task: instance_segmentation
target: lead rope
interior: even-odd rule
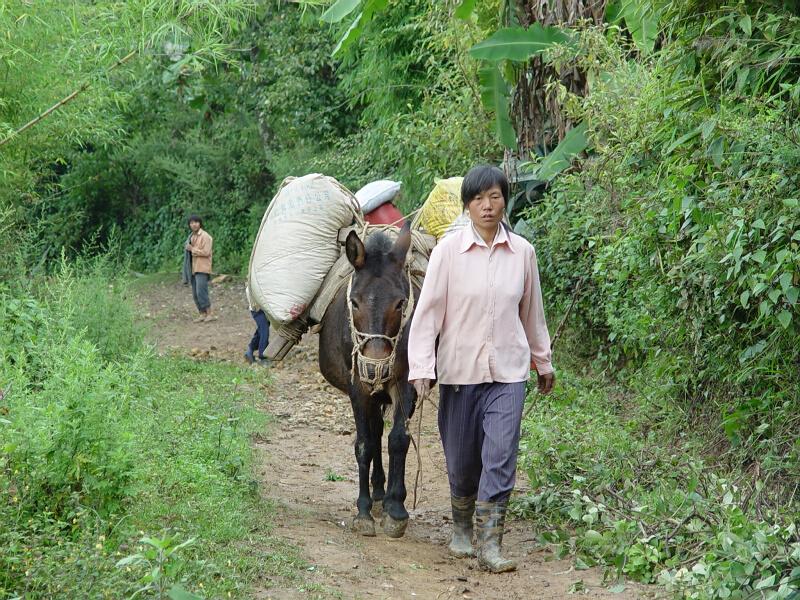
[[[414,447],[417,458],[417,471],[415,477],[414,492],[413,509],[416,509],[417,505],[417,490],[422,471],[422,461],[419,447],[414,439],[413,435],[411,435],[411,440]],[[424,401],[430,390],[427,391],[425,395],[421,396],[419,400],[417,427],[417,438],[419,441],[420,446],[421,444],[421,426]]]

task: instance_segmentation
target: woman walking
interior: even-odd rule
[[[191,283],[194,301],[200,316],[194,319],[194,323],[208,322],[217,319],[211,313],[211,302],[208,290],[209,279],[212,272],[212,262],[213,238],[203,229],[202,219],[196,215],[191,215],[187,222],[191,231],[191,235],[184,248],[191,258]]]
[[[497,573],[516,569],[516,563],[502,556],[501,547],[508,500],[515,483],[517,456],[526,383],[532,368],[537,371],[539,392],[549,394],[555,380],[534,248],[502,223],[508,198],[509,183],[500,168],[480,165],[470,170],[462,182],[461,200],[473,223],[441,241],[433,251],[411,327],[409,346],[409,378],[420,396],[426,394],[435,378],[440,386],[439,427],[446,458],[454,527],[449,551],[460,557],[476,555],[472,547],[473,515],[477,524],[478,560],[483,569]]]

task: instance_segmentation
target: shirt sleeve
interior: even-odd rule
[[[551,341],[545,318],[540,283],[537,260],[535,250],[531,249],[531,257],[526,266],[525,280],[523,296],[520,306],[520,315],[531,352],[531,361],[540,375],[554,372],[551,360]]]
[[[448,277],[448,266],[442,247],[436,246],[432,252],[410,329],[408,351],[409,373],[409,381],[420,379],[435,379],[436,356],[435,351],[436,338],[441,330],[444,319],[447,299]]]
[[[204,235],[198,236],[197,243],[191,246],[192,250],[191,251],[193,256],[204,257],[210,257],[212,252],[212,240],[211,235]]]

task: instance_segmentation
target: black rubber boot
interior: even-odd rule
[[[473,516],[475,509],[476,495],[465,497],[459,497],[451,495],[451,499],[453,526],[453,531],[449,549],[451,554],[460,558],[476,556],[472,545],[473,525]]]
[[[501,573],[515,570],[517,566],[515,561],[504,558],[501,553],[504,525],[507,508],[507,501],[502,502],[477,502],[476,509],[476,521],[478,529],[478,550],[477,555],[479,564],[481,568],[493,573]]]

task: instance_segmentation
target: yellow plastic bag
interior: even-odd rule
[[[427,198],[421,210],[419,220],[424,229],[438,240],[443,237],[454,222],[462,215],[463,207],[461,202],[460,193],[463,177],[453,177],[445,179],[436,179],[434,188]]]

